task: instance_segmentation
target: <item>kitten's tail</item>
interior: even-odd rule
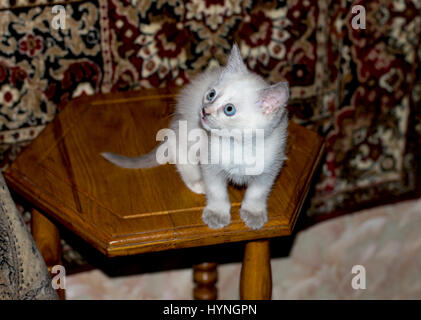
[[[145,168],[150,168],[158,166],[162,164],[157,162],[156,155],[156,151],[158,147],[156,147],[150,152],[146,154],[142,155],[138,157],[128,157],[109,152],[104,152],[100,154],[105,158],[105,159],[118,166],[124,168],[134,169]]]

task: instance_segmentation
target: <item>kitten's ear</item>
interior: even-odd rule
[[[289,98],[289,89],[288,82],[280,82],[276,84],[260,90],[260,106],[264,114],[271,114],[276,113],[280,109],[286,106],[287,102]]]
[[[235,43],[234,43],[226,66],[225,69],[226,72],[235,73],[247,73],[248,71],[246,66],[241,56],[240,50],[237,44]]]

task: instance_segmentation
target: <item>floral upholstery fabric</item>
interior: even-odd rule
[[[102,0],[65,2],[61,1],[3,0],[0,4],[0,47],[0,159],[2,167],[12,161],[22,146],[28,144],[69,101],[79,95],[185,84],[198,72],[224,62],[233,42],[237,41],[248,67],[272,82],[287,80],[291,87],[290,113],[296,121],[317,131],[326,138],[326,156],[308,214],[315,215],[353,210],[361,206],[417,194],[420,172],[418,163],[421,128],[420,36],[421,14],[421,0],[384,1],[304,0],[265,1],[173,0]],[[351,29],[352,5],[361,4],[366,8],[366,30]],[[54,17],[52,6],[60,3],[66,10],[66,28],[57,30],[50,26]]]
[[[51,284],[51,279],[47,268],[36,246],[11,198],[8,190],[2,175],[0,173],[0,300],[35,299],[58,299],[57,295]]]

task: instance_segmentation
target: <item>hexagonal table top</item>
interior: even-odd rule
[[[114,93],[77,98],[67,105],[5,172],[5,177],[10,187],[25,197],[37,208],[69,229],[108,256],[124,255],[177,248],[199,246],[287,235],[291,233],[323,151],[323,140],[315,133],[290,121],[288,144],[288,158],[274,186],[268,202],[269,220],[261,230],[255,231],[247,228],[238,215],[244,190],[230,187],[229,192],[232,205],[232,220],[230,225],[220,230],[209,229],[202,221],[201,213],[205,203],[205,197],[191,192],[181,180],[173,165],[168,165],[147,169],[123,169],[113,165],[101,157],[100,152],[109,151],[130,156],[137,156],[150,151],[156,144],[156,132],[168,126],[175,103],[175,89],[152,89],[134,92]]]

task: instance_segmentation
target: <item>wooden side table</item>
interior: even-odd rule
[[[288,158],[268,201],[269,220],[261,230],[255,231],[247,228],[238,215],[244,191],[230,187],[229,192],[232,205],[232,223],[221,230],[211,230],[202,222],[201,213],[205,203],[205,197],[191,192],[183,183],[172,165],[142,170],[119,169],[99,156],[102,151],[110,151],[129,156],[137,156],[151,150],[157,143],[155,137],[157,130],[167,127],[174,105],[175,89],[155,89],[130,92],[83,97],[72,101],[18,157],[16,161],[5,171],[5,178],[9,186],[31,202],[34,207],[33,223],[34,227],[34,237],[49,267],[60,263],[59,235],[56,226],[49,218],[61,224],[85,240],[104,254],[110,257],[181,248],[202,246],[247,240],[241,276],[241,297],[245,299],[268,299],[271,295],[271,279],[269,238],[290,235],[310,185],[311,180],[323,151],[323,140],[315,133],[292,122],[289,127]],[[216,264],[206,263],[195,267],[196,297],[215,298]]]

